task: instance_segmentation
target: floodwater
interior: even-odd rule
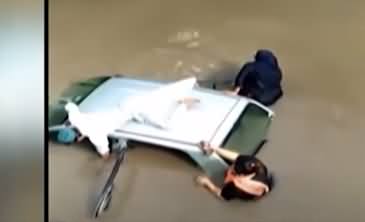
[[[266,199],[252,203],[237,202],[227,203],[218,200],[192,182],[194,177],[202,172],[188,160],[174,153],[152,147],[140,147],[130,150],[117,178],[111,208],[98,221],[147,221],[268,221],[272,222],[313,221],[365,221],[365,177],[363,172],[365,151],[363,139],[365,130],[364,112],[365,54],[365,2],[352,0],[343,1],[333,0],[220,1],[206,0],[196,1],[188,0],[124,1],[108,0],[100,1],[65,0],[50,2],[49,38],[50,44],[50,70],[49,82],[50,100],[56,98],[67,85],[76,80],[111,73],[121,73],[140,77],[162,79],[176,79],[193,74],[201,78],[223,78],[234,75],[242,64],[259,48],[270,48],[276,52],[284,72],[285,97],[272,108],[277,114],[270,131],[269,142],[258,155],[277,175],[277,187]],[[98,158],[94,151],[87,145],[61,146],[50,143],[49,157],[50,185],[49,206],[51,222],[78,222],[91,221],[91,213],[96,193],[101,190],[111,167]]]

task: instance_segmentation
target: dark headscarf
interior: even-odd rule
[[[276,56],[269,50],[265,49],[261,49],[256,52],[255,57],[255,61],[247,63],[243,66],[238,75],[235,81],[235,86],[240,86],[243,88],[250,88],[250,91],[274,90],[281,87],[282,73],[277,60]]]
[[[255,57],[255,61],[256,67],[259,71],[267,73],[266,77],[267,76],[271,78],[275,81],[276,81],[280,82],[282,78],[282,73],[278,63],[278,61],[276,57],[271,50],[261,49],[256,52]]]

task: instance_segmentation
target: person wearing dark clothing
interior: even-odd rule
[[[218,197],[228,201],[236,198],[246,200],[258,200],[271,190],[272,186],[272,182],[267,167],[258,159],[252,156],[243,155],[218,147],[212,147],[207,143],[201,141],[201,148],[206,153],[210,153],[214,152],[226,159],[232,162],[232,164],[225,173],[224,184],[222,188],[217,187],[207,176],[199,176],[197,179],[198,184],[203,186]]]
[[[234,93],[238,95],[245,96],[252,98],[256,100],[265,105],[273,105],[276,101],[282,97],[283,93],[281,86],[282,76],[282,72],[277,59],[275,55],[270,51],[265,49],[261,49],[256,52],[254,61],[246,63],[241,69],[234,81]]]

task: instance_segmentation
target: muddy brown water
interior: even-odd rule
[[[318,221],[364,221],[365,191],[364,160],[365,152],[363,140],[365,130],[363,114],[365,110],[364,97],[365,16],[365,2],[348,0],[296,1],[283,0],[271,1],[170,1],[126,1],[64,0],[50,2],[49,20],[50,48],[49,89],[51,102],[69,84],[73,81],[108,73],[122,73],[138,77],[174,80],[192,74],[202,78],[212,77],[221,78],[234,75],[242,64],[257,48],[271,48],[276,52],[283,70],[285,97],[272,108],[277,115],[270,131],[269,142],[258,155],[275,172],[278,179],[276,188],[268,197],[258,202],[250,203],[234,202],[225,204],[194,185],[192,178],[202,172],[185,158],[165,150],[147,146],[140,146],[130,151],[117,179],[111,209],[98,221],[224,221]],[[104,164],[88,145],[64,146],[49,143],[50,191],[49,199],[50,221],[75,222],[91,221],[90,215],[95,194],[100,190],[111,168],[111,164]]]

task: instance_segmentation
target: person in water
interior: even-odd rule
[[[224,183],[222,188],[217,186],[206,176],[198,176],[196,180],[198,184],[206,188],[217,197],[228,201],[234,199],[255,200],[259,199],[272,190],[272,179],[266,166],[258,159],[254,157],[246,155],[242,155],[226,149],[211,146],[205,142],[201,142],[200,147],[204,153],[209,154],[214,152],[225,159],[229,160],[233,164],[226,170],[225,174]]]
[[[282,72],[277,59],[273,52],[269,50],[265,49],[261,49],[256,52],[254,61],[246,63],[241,69],[235,79],[234,84],[234,90],[230,93],[232,94],[249,97],[258,101],[263,104],[268,106],[273,105],[276,101],[282,97],[283,93],[281,86],[282,76]]]

